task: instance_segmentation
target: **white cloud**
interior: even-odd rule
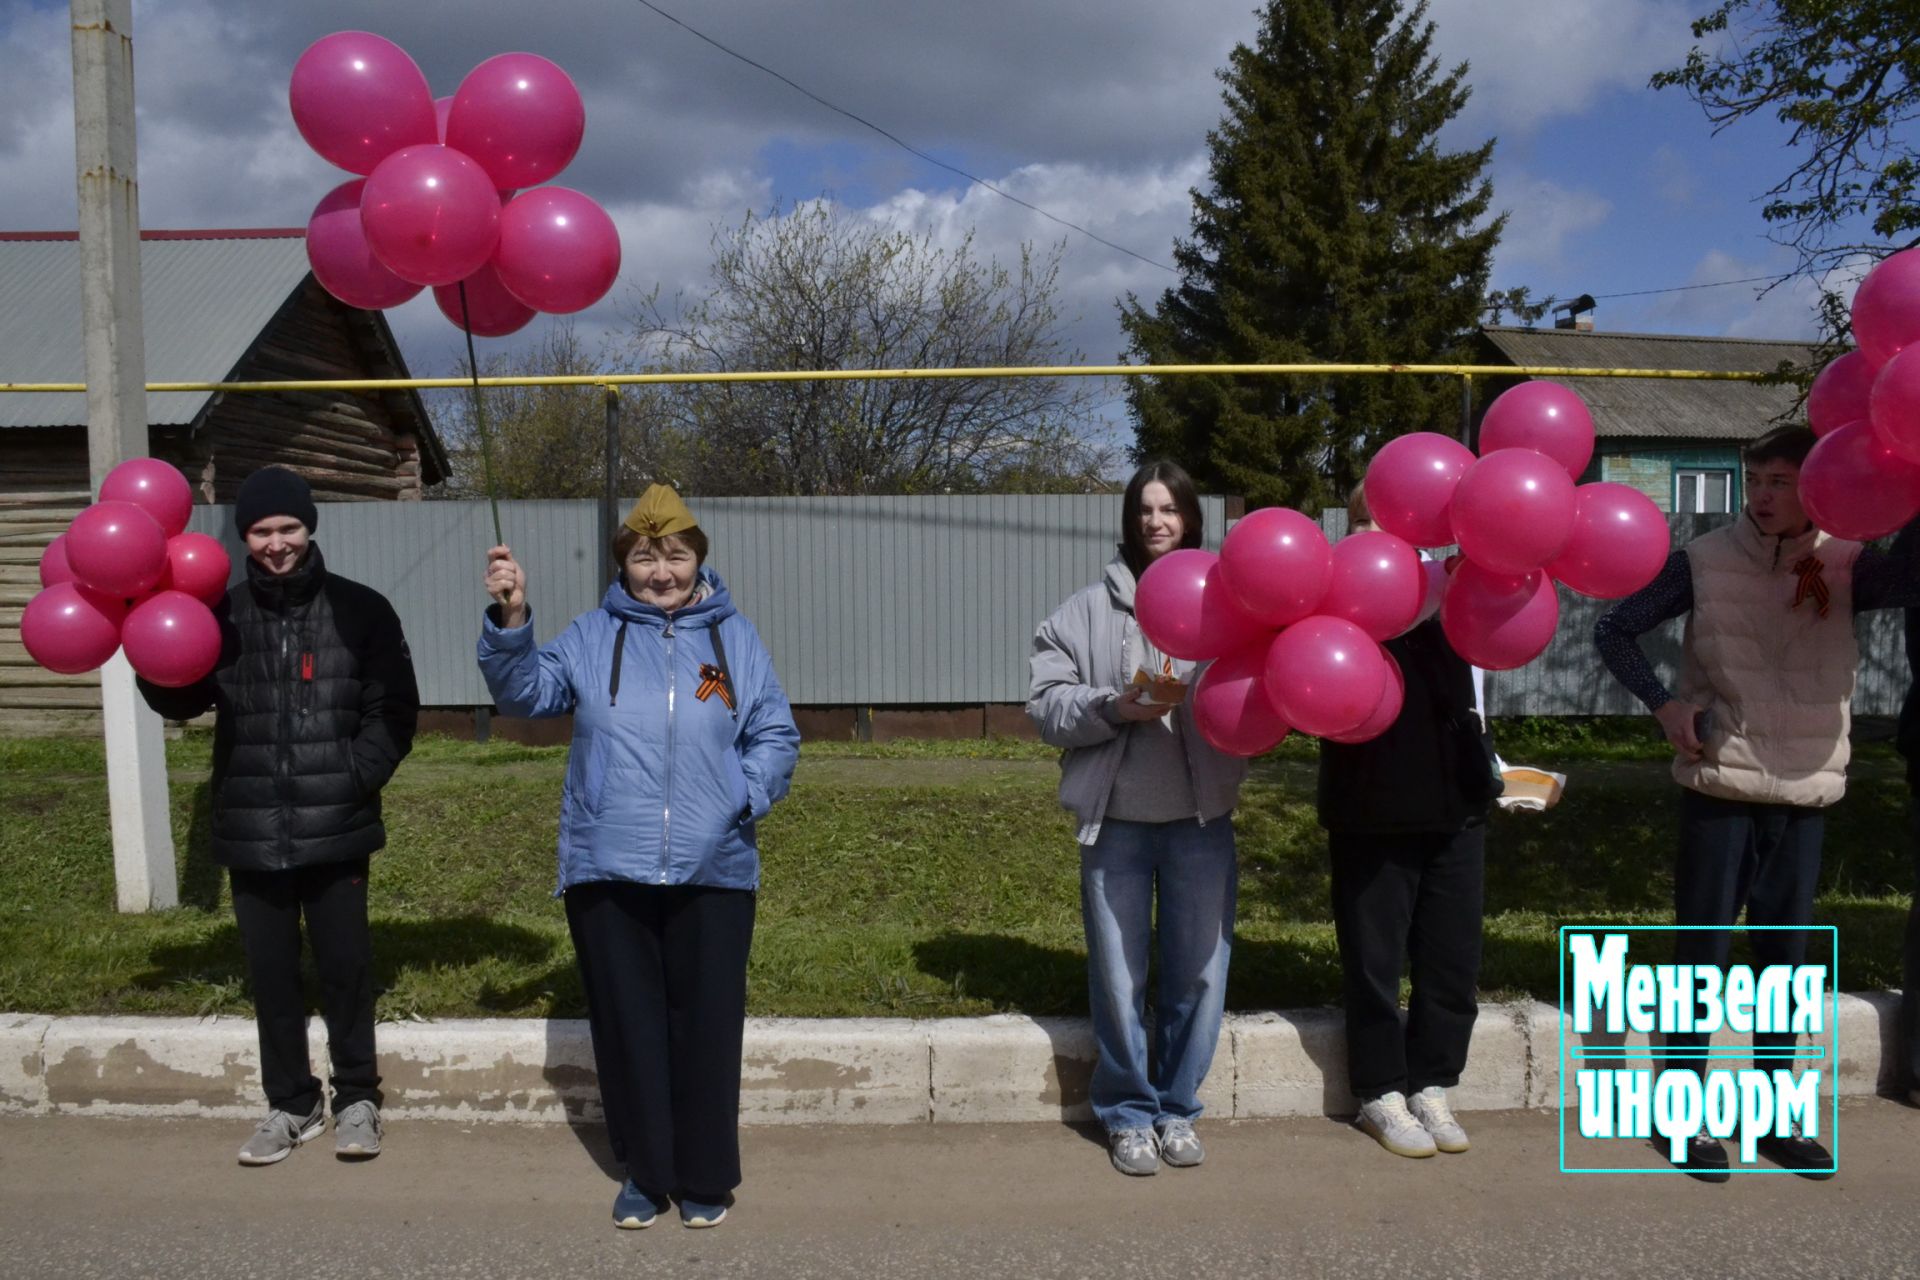
[[[1749,338],[1808,339],[1818,335],[1818,284],[1802,276],[1769,287],[1772,279],[1791,269],[1791,256],[1781,249],[1757,257],[1736,255],[1718,248],[1702,254],[1683,281],[1684,289],[1604,304],[1616,319],[1607,326],[1632,331],[1710,334]],[[1842,287],[1850,295],[1850,283]]]
[[[1612,210],[1612,202],[1596,192],[1564,187],[1552,181],[1516,173],[1503,176],[1495,186],[1495,204],[1509,215],[1497,252],[1497,274],[1503,277],[1515,274],[1514,268],[1523,266],[1536,271],[1551,272],[1567,266],[1569,244],[1604,225]]]
[[[1467,60],[1473,95],[1457,128],[1501,135],[1526,134],[1555,116],[1583,114],[1610,92],[1644,90],[1652,73],[1681,62],[1692,43],[1688,23],[1698,5],[1687,0],[1433,0],[1430,11],[1436,29],[1435,51],[1446,69]]]
[[[980,253],[1011,261],[1022,242],[1066,244],[1061,296],[1071,342],[1092,361],[1111,361],[1122,348],[1113,302],[1129,290],[1151,302],[1174,278],[958,179],[934,181],[892,145],[626,0],[576,0],[535,24],[524,0],[466,0],[460,7],[375,0],[292,0],[243,6],[215,0],[136,0],[134,34],[139,79],[142,211],[148,226],[298,225],[342,175],[307,150],[287,117],[286,83],[300,50],[331,30],[367,28],[400,42],[443,95],[481,58],[519,47],[556,59],[579,83],[589,111],[585,147],[561,179],[606,204],[624,236],[624,271],[612,297],[577,322],[591,336],[617,328],[620,307],[659,284],[663,298],[704,285],[712,230],[777,197],[807,198],[838,168],[851,186],[877,192],[864,211],[930,228],[947,244],[973,228]],[[1253,38],[1258,0],[1109,0],[1095,12],[1078,0],[977,0],[969,5],[875,7],[870,0],[736,0],[722,7],[661,0],[670,11],[901,137],[1093,232],[1162,262],[1189,226],[1188,188],[1205,183],[1204,138],[1222,111],[1217,71],[1235,44]],[[1691,0],[1433,0],[1437,53],[1444,67],[1468,58],[1475,91],[1460,138],[1524,134],[1554,116],[1585,113],[1685,54]],[[67,227],[74,225],[70,55],[65,6],[0,0],[0,164],[0,226]],[[1499,268],[1544,275],[1561,266],[1612,211],[1608,195],[1518,175],[1501,178],[1496,200],[1512,211]],[[425,297],[390,314],[410,360],[424,372],[448,368],[456,346],[451,328]],[[768,159],[781,147],[801,157],[784,171]]]
[[[870,216],[932,233],[937,243],[954,246],[972,229],[977,254],[1006,263],[1017,261],[1022,242],[1042,247],[1064,241],[1060,300],[1068,341],[1092,363],[1114,363],[1124,346],[1116,318],[1116,299],[1131,291],[1149,303],[1177,279],[1169,270],[1116,252],[977,186],[958,192],[903,191],[867,211]],[[1077,164],[1027,166],[991,181],[1003,190],[1157,262],[1170,263],[1173,240],[1187,233],[1191,211],[1190,190],[1205,180],[1205,158],[1197,152],[1178,164],[1140,169],[1106,169]]]

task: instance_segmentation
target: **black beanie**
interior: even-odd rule
[[[235,501],[235,519],[242,537],[257,522],[272,516],[289,516],[303,523],[310,534],[317,530],[317,512],[307,480],[296,473],[283,467],[267,467],[255,471],[242,483]]]

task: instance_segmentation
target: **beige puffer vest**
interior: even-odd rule
[[[1853,565],[1862,547],[1815,530],[1787,539],[1764,535],[1745,514],[1734,523],[1687,544],[1694,602],[1686,627],[1679,697],[1711,710],[1713,721],[1701,762],[1674,761],[1673,777],[1684,786],[1723,799],[1822,807],[1843,797],[1849,750],[1850,704],[1859,658],[1851,596]],[[1824,618],[1810,589],[1796,606],[1803,578],[1797,568],[1808,556],[1818,560],[1829,600]]]

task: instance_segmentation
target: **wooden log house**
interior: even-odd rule
[[[410,376],[383,314],[348,307],[329,296],[308,272],[303,228],[142,232],[142,290],[148,381],[214,381],[393,378]],[[246,476],[261,466],[284,465],[308,477],[319,500],[417,500],[449,473],[446,455],[417,392],[386,393],[148,394],[150,451],[180,467],[202,503],[229,502]],[[90,731],[98,726],[98,676],[61,677],[40,669],[26,656],[18,631],[22,610],[38,588],[37,564],[43,549],[91,499],[84,395],[0,392],[0,733]],[[85,377],[80,311],[79,246],[74,232],[0,232],[0,383],[82,382]]]

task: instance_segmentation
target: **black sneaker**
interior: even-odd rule
[[[1779,1137],[1770,1132],[1757,1138],[1755,1145],[1758,1152],[1779,1165],[1811,1180],[1823,1180],[1833,1177],[1836,1170],[1832,1155],[1818,1142],[1803,1135],[1798,1125],[1794,1125],[1787,1137]]]
[[[1730,1180],[1729,1158],[1723,1145],[1704,1128],[1688,1139],[1683,1156],[1671,1163],[1691,1177],[1703,1182],[1722,1183]],[[1668,1149],[1663,1142],[1662,1149]]]

